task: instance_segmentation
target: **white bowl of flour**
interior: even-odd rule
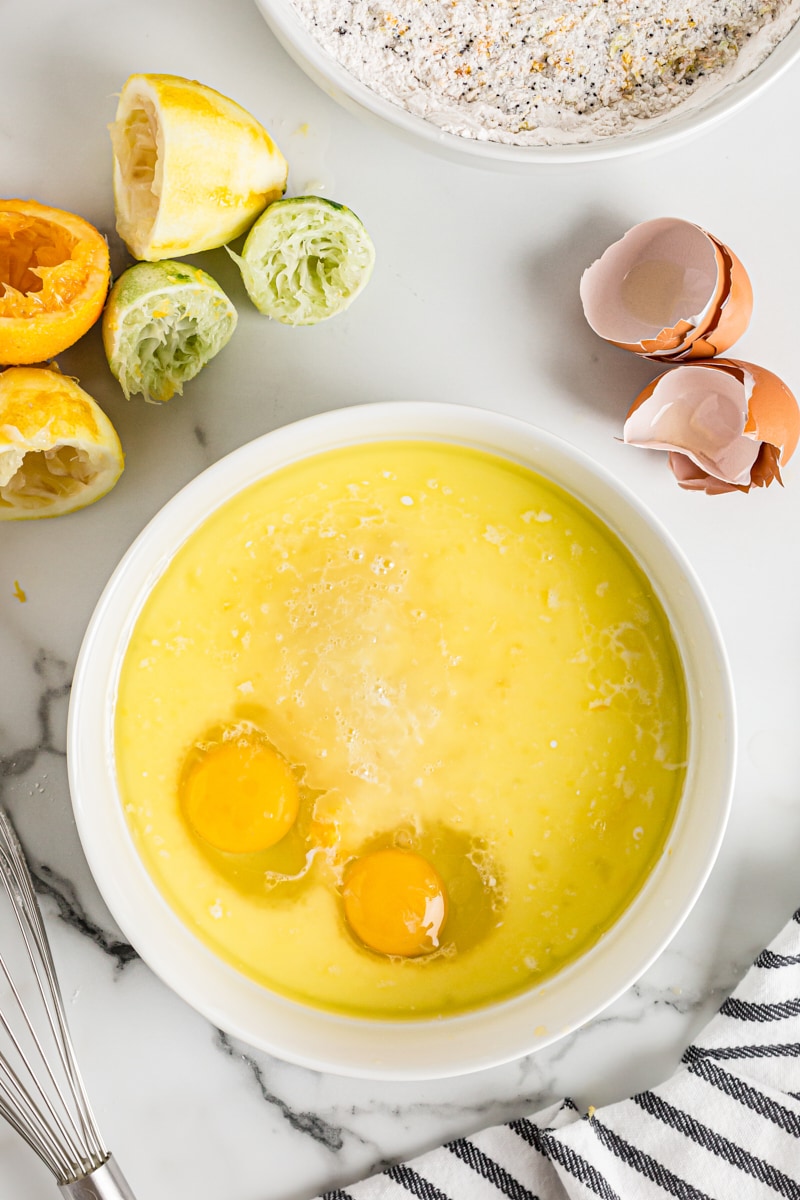
[[[347,108],[381,120],[448,157],[499,166],[594,160],[665,148],[731,115],[800,57],[800,0],[628,0],[415,0],[412,5],[379,4],[374,0],[255,0],[258,8],[285,49],[321,88]]]

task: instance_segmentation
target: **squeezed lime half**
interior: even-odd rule
[[[361,220],[348,208],[331,200],[316,196],[301,196],[274,201],[254,223],[245,241],[241,256],[228,249],[240,268],[248,295],[260,312],[282,323],[292,325],[312,325],[336,315],[348,307],[369,281],[375,260],[374,245]]]
[[[155,263],[143,262],[129,267],[114,283],[105,308],[102,325],[103,341],[110,368],[129,400],[132,394],[142,394],[147,402],[165,402],[181,390],[224,346],[233,334],[237,321],[236,309],[221,287],[210,275],[196,267],[171,260],[163,260]]]

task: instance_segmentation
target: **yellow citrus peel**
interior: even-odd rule
[[[114,187],[117,229],[134,258],[151,261],[179,257],[220,246],[245,232],[267,205],[284,194],[288,171],[287,162],[262,125],[240,105],[199,82],[165,74],[138,74],[130,76],[122,88],[115,120],[110,129],[114,154]]]
[[[74,380],[52,369],[12,366],[0,374],[0,521],[58,516],[87,506],[112,489],[123,469],[124,459],[119,439],[109,419],[95,401]]]

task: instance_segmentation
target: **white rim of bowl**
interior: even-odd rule
[[[333,410],[272,431],[230,453],[191,481],[154,516],[121,560],[98,601],[78,657],[69,710],[67,742],[69,784],[78,831],[92,874],[115,921],[147,964],[177,994],[226,1033],[283,1059],[312,1069],[365,1078],[420,1080],[455,1076],[495,1066],[543,1048],[596,1016],[641,976],[677,932],[699,896],[718,853],[729,813],[735,766],[735,720],[730,672],[716,621],[694,573],[670,535],[631,492],[579,450],[528,423],[489,410],[445,403],[387,402]],[[391,1021],[355,1019],[304,1006],[258,986],[208,950],[165,902],[136,852],[116,789],[113,750],[113,699],[123,654],[142,603],[177,549],[212,512],[245,487],[293,461],[347,445],[387,440],[425,440],[472,446],[521,463],[554,481],[596,514],[633,553],[667,613],[683,664],[689,702],[690,757],[684,794],[701,798],[693,804],[682,802],[662,856],[635,900],[596,946],[544,984],[500,1004],[439,1020]]]
[[[800,21],[792,27],[767,57],[743,78],[725,86],[706,102],[686,114],[666,115],[650,128],[593,142],[550,146],[519,146],[463,137],[445,131],[374,92],[338,63],[311,34],[289,0],[255,0],[257,7],[284,50],[324,92],[348,110],[392,125],[400,132],[453,159],[471,161],[474,165],[520,167],[596,161],[667,149],[693,135],[705,131],[737,111],[773,82],[800,57]]]

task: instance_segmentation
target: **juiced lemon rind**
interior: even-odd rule
[[[114,123],[110,127],[114,156],[114,190],[118,232],[135,258],[153,261],[194,253],[219,246],[245,232],[267,205],[284,194],[288,172],[287,162],[262,125],[237,103],[199,82],[164,74],[135,74],[123,86]]]
[[[113,425],[97,403],[75,381],[53,370],[23,366],[9,368],[0,374],[0,521],[52,517],[78,510],[96,501],[113,487],[125,467],[122,448]]]
[[[133,394],[142,394],[147,402],[165,402],[182,389],[226,344],[234,332],[238,319],[235,307],[217,282],[204,271],[187,264],[164,260],[157,263],[141,262],[129,268],[114,282],[103,317],[102,330],[104,347],[110,368],[128,400]]]

